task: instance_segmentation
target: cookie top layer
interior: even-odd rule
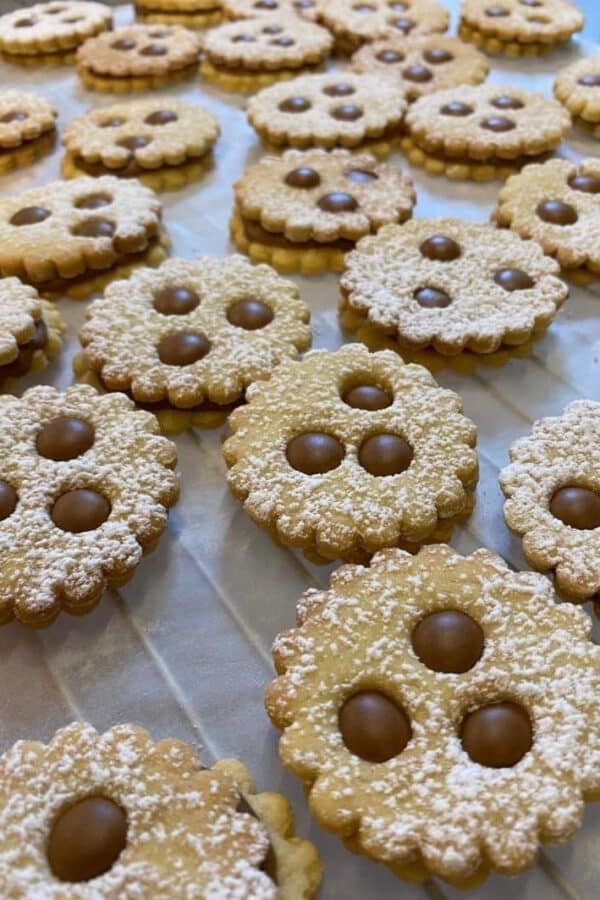
[[[317,64],[327,57],[333,45],[333,39],[329,31],[313,23],[289,16],[280,15],[276,17],[261,17],[225,24],[209,31],[204,41],[203,48],[209,60],[216,65],[247,70],[276,70]]]
[[[556,97],[574,116],[578,116],[592,123],[600,123],[600,54],[593,56],[588,56],[578,60],[560,71],[554,83],[554,93]]]
[[[364,238],[346,258],[346,269],[340,282],[350,306],[375,326],[398,335],[399,339],[414,347],[432,346],[440,353],[455,354],[466,348],[479,352],[493,352],[503,343],[519,344],[525,341],[535,329],[551,321],[568,293],[566,285],[557,277],[559,269],[555,261],[544,255],[537,242],[520,240],[515,234],[484,223],[469,223],[453,219],[415,219],[402,225],[384,226],[377,235]]]
[[[34,335],[36,325],[42,317],[42,303],[36,290],[32,287],[24,284],[15,278],[0,279],[0,366],[8,365],[15,360],[19,352],[19,346],[28,343]]]
[[[16,54],[33,54],[37,52],[52,52],[77,46],[91,36],[110,28],[112,24],[112,14],[105,4],[80,0],[56,0],[56,2],[42,3],[30,7],[17,9],[0,17],[0,51]]]
[[[348,72],[339,72],[319,75],[306,75],[268,87],[251,97],[248,104],[248,118],[251,125],[263,136],[275,143],[304,147],[315,146],[354,146],[371,137],[378,137],[401,123],[406,107],[405,101],[400,97],[396,86],[392,80],[382,80],[378,75],[367,75]]]
[[[540,94],[512,86],[483,84],[476,86],[462,85],[421,98],[410,107],[406,119],[406,125],[414,141],[428,152],[442,154],[448,158],[468,156],[479,161],[491,159],[512,159],[522,156],[539,154],[555,148],[569,131],[571,124],[569,115],[559,103]]]
[[[462,22],[487,37],[494,37],[504,42],[513,41],[520,43],[553,43],[568,39],[574,33],[581,30],[584,24],[584,16],[580,9],[568,0],[462,0],[460,12]]]
[[[363,45],[353,56],[351,66],[354,71],[394,77],[406,98],[412,101],[423,95],[461,84],[477,84],[484,81],[489,71],[489,64],[486,57],[474,48],[453,37],[438,34],[414,38],[392,37]]]
[[[553,159],[541,164],[529,164],[519,173],[510,177],[500,192],[494,218],[501,225],[508,226],[523,237],[537,240],[546,252],[556,257],[565,268],[588,267],[597,271],[600,265],[600,160],[595,157],[582,160],[579,166],[567,159]]]
[[[410,215],[416,199],[411,179],[396,166],[379,163],[370,154],[358,154],[343,150],[325,151],[320,148],[306,151],[289,150],[281,156],[267,156],[248,169],[235,185],[235,195],[239,210],[244,217],[258,222],[266,230],[283,234],[291,241],[314,240],[328,242],[341,238],[355,240],[389,222],[403,221]]]
[[[181,26],[133,25],[106,33],[87,41],[79,49],[77,55],[77,65],[101,76],[122,77],[156,75],[178,70],[196,62],[200,51],[201,41],[197,34]]]
[[[16,148],[26,141],[32,140],[49,131],[54,129],[58,113],[57,109],[42,96],[34,93],[17,90],[0,91],[0,149]]]
[[[395,34],[406,35],[428,34],[434,32],[443,32],[448,28],[449,14],[445,8],[433,0],[356,0],[328,0],[320,6],[319,19],[338,36],[350,38],[351,42],[369,42]]]
[[[282,14],[285,18],[289,13],[313,20],[316,18],[322,0],[222,0],[223,11],[228,18],[235,19],[243,19]]]
[[[89,110],[86,114],[71,121],[64,129],[62,139],[68,151],[90,163],[101,163],[108,168],[121,169],[132,163],[142,168],[152,169],[165,164],[176,164],[190,158],[204,155],[215,142],[219,134],[219,126],[214,116],[201,106],[169,97],[152,99],[134,100]]]

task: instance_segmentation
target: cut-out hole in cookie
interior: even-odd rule
[[[400,0],[390,0],[387,5],[391,9],[400,12],[408,10],[409,6],[405,3]]]
[[[580,486],[571,485],[562,487],[553,494],[549,506],[551,514],[567,525],[578,530],[588,530],[600,528],[600,491],[596,491]]]
[[[289,36],[284,35],[277,38],[275,38],[269,41],[269,44],[274,46],[289,47],[294,45],[295,41]]]
[[[17,20],[14,24],[16,28],[21,28],[32,27],[37,24],[35,19],[29,18],[22,18],[24,19]]]
[[[484,119],[480,122],[481,128],[498,133],[503,133],[515,129],[516,124],[513,120],[503,116],[492,116]]]
[[[414,454],[412,448],[405,439],[395,434],[383,432],[369,436],[361,444],[358,451],[358,460],[361,466],[370,474],[376,477],[390,477],[400,474],[408,469],[413,459]]]
[[[470,615],[458,610],[448,609],[433,612],[427,615],[418,622],[412,632],[411,639],[413,648],[420,661],[431,670],[438,672],[460,674],[467,672],[477,663],[483,654],[485,639],[483,629]]]
[[[236,302],[230,306],[227,312],[227,318],[230,323],[235,326],[249,331],[253,331],[261,329],[267,326],[274,318],[274,313],[270,306],[261,301],[256,299],[248,298]]]
[[[231,37],[231,42],[236,43],[245,43],[256,42],[256,37],[250,34],[243,33]]]
[[[498,6],[491,6],[485,9],[485,15],[493,18],[506,17],[510,15],[510,10],[504,7]]]
[[[499,702],[483,706],[467,714],[461,724],[460,737],[464,750],[474,762],[487,767],[496,768],[508,768],[517,764],[531,748],[533,741],[533,729],[530,717],[526,709],[519,704],[512,702]]]
[[[18,495],[15,489],[7,482],[3,480],[0,480],[0,521],[2,521],[9,517],[13,513],[17,506],[18,500]]]
[[[356,3],[358,4],[353,5],[352,10],[360,14],[369,14],[376,11],[376,7],[368,4],[360,3]]]
[[[509,109],[516,110],[524,107],[523,101],[519,98],[508,95],[499,95],[490,101],[491,105],[498,109]]]
[[[362,169],[350,169],[345,174],[346,179],[352,182],[359,183],[367,183],[376,180],[380,177],[375,173]]]
[[[332,117],[340,121],[355,121],[361,118],[364,114],[361,108],[353,104],[344,104],[335,108],[329,113]]]
[[[293,468],[307,475],[314,475],[323,474],[337,468],[345,457],[345,447],[338,439],[329,434],[321,432],[306,432],[296,436],[287,443],[286,456],[289,463]]]
[[[258,0],[254,4],[254,8],[261,9],[266,9],[273,10],[278,8],[278,3],[274,0]]]
[[[425,286],[415,290],[413,296],[420,306],[427,309],[440,309],[448,307],[452,302],[452,298],[446,291],[432,287]]]
[[[106,193],[99,192],[87,195],[76,200],[74,204],[75,207],[81,209],[96,209],[108,206],[113,202],[112,196]]]
[[[283,27],[273,24],[266,26],[262,28],[262,33],[272,35],[280,34],[283,30]]]
[[[93,425],[85,420],[72,416],[63,415],[55,418],[46,424],[39,432],[36,439],[36,449],[40,456],[53,461],[65,461],[77,458],[85,453],[93,446],[95,438],[95,430]]]
[[[57,15],[66,11],[66,9],[63,5],[58,7],[53,7],[47,8],[44,12],[49,15]]]
[[[369,762],[382,763],[400,754],[408,744],[412,736],[410,720],[403,708],[380,691],[364,690],[351,695],[342,705],[338,714],[338,726],[345,745],[351,753]]]
[[[204,358],[210,350],[210,343],[205,336],[188,331],[181,331],[165,335],[159,342],[157,350],[160,361],[166,365],[182,367],[190,365]]]
[[[48,862],[53,875],[61,881],[71,883],[87,882],[98,877],[111,869],[126,846],[128,825],[125,811],[113,801],[101,796],[92,796],[78,801],[60,813],[52,826],[47,845]]]
[[[304,112],[311,108],[311,103],[306,98],[297,96],[292,96],[281,102],[278,107],[280,111],[287,113],[299,113]]]
[[[154,30],[149,32],[149,36],[154,39],[164,39],[169,37],[171,33],[170,31],[163,29],[158,30]]]
[[[309,9],[315,7],[315,0],[294,0],[293,4],[295,8],[300,9]]]
[[[371,411],[375,411],[387,408],[393,403],[393,396],[391,392],[375,384],[371,383],[366,378],[363,380],[355,381],[348,387],[342,390],[341,396],[344,403],[353,408]]]
[[[440,108],[440,114],[457,117],[463,117],[471,114],[475,111],[473,107],[460,101],[451,101],[450,103],[446,104]]]
[[[166,45],[155,43],[147,45],[140,50],[140,55],[145,56],[156,57],[165,56],[168,51]]]
[[[446,262],[452,261],[460,257],[461,253],[461,247],[454,239],[442,234],[435,234],[424,240],[421,244],[419,248],[422,255],[430,260]]]
[[[72,230],[72,234],[76,236],[90,238],[113,237],[116,228],[115,224],[109,220],[100,218],[92,218],[77,224]]]
[[[542,0],[519,0],[520,4],[525,6],[532,7],[539,7],[543,5],[543,4]]]
[[[417,83],[425,83],[433,79],[433,74],[429,68],[423,65],[416,64],[407,67],[402,71],[402,75],[405,80],[411,81]]]
[[[71,16],[69,17],[64,17],[61,21],[66,24],[74,24],[78,22],[83,21],[83,17],[81,16]]]
[[[494,282],[505,290],[509,292],[528,289],[534,287],[534,281],[527,273],[522,270],[514,268],[504,268],[496,271],[494,275]]]
[[[536,24],[547,25],[551,24],[552,20],[548,16],[536,14],[527,16],[527,21]]]
[[[109,128],[118,127],[122,125],[126,122],[125,118],[115,116],[111,118],[105,120],[99,123],[99,127],[105,128]]]
[[[125,149],[132,151],[148,146],[151,142],[151,138],[139,135],[135,135],[122,138],[117,141],[117,145]]]
[[[425,51],[423,55],[426,62],[435,65],[446,63],[452,61],[454,58],[454,54],[443,48],[430,48]]]
[[[340,96],[348,96],[354,94],[356,91],[355,87],[348,83],[341,82],[330,85],[323,88],[323,93],[329,96],[335,97]]]
[[[391,26],[405,34],[407,34],[415,28],[416,24],[413,20],[406,17],[402,17],[393,20],[390,22]]]
[[[600,178],[594,176],[581,173],[577,173],[569,177],[568,182],[569,186],[574,190],[580,191],[585,193],[596,194],[600,193]]]
[[[111,511],[111,506],[107,498],[95,490],[86,488],[69,491],[64,493],[57,498],[51,510],[51,518],[57,527],[66,532],[77,534],[97,529],[109,518]]]
[[[320,209],[326,212],[334,213],[351,212],[356,211],[359,205],[357,201],[352,195],[345,192],[335,191],[323,195],[318,201],[318,205]]]
[[[544,200],[537,205],[536,212],[539,218],[548,223],[563,226],[571,225],[577,222],[578,218],[577,212],[573,206],[560,200]]]
[[[160,290],[155,294],[153,304],[155,310],[164,315],[186,315],[195,309],[200,303],[200,297],[195,291],[183,286],[171,285]]]
[[[178,120],[178,116],[174,111],[166,109],[159,109],[145,117],[144,122],[147,124],[155,126],[162,126],[174,122]]]
[[[10,123],[16,121],[23,121],[29,118],[29,114],[23,111],[14,110],[16,111],[10,111],[4,114],[0,119],[0,123]]]
[[[116,50],[123,51],[128,51],[133,49],[136,47],[136,43],[133,39],[129,38],[122,38],[115,41],[111,44],[111,48]]]
[[[303,189],[310,189],[319,186],[321,182],[321,178],[318,172],[312,168],[307,166],[302,166],[288,172],[284,180],[287,185],[291,187]]]
[[[24,226],[36,224],[43,222],[51,215],[50,211],[44,208],[36,206],[19,209],[10,219],[10,223],[15,226]]]
[[[405,60],[405,55],[395,50],[389,49],[385,49],[377,52],[376,59],[379,61],[388,64],[394,64]]]
[[[578,84],[589,87],[596,87],[600,86],[600,74],[594,73],[590,73],[582,76],[578,79]]]

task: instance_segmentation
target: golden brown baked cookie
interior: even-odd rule
[[[537,240],[544,252],[556,258],[568,276],[584,282],[597,279],[600,272],[600,234],[598,228],[600,213],[600,161],[596,157],[585,159],[578,165],[566,159],[553,159],[541,164],[529,165],[520,173],[509,178],[500,192],[493,216],[498,225],[509,227],[522,237]]]
[[[589,130],[595,137],[600,139],[600,54],[593,56],[588,56],[573,63],[560,71],[554,83],[554,93],[556,97],[567,109],[574,119],[575,123]]]
[[[183,26],[193,30],[211,27],[220,23],[223,17],[221,0],[135,0],[136,17],[143,22]]]
[[[351,66],[353,71],[393,77],[406,99],[413,101],[421,96],[461,84],[478,84],[484,81],[489,71],[489,64],[485,56],[456,38],[444,35],[435,34],[415,38],[395,36],[364,45],[353,55]]]
[[[19,167],[29,164],[50,150],[54,146],[56,132],[55,123],[58,113],[55,107],[39,94],[17,90],[0,91],[0,174]]]
[[[490,53],[501,53],[510,56],[536,56],[555,48],[584,27],[584,17],[580,9],[569,0],[461,0],[459,34],[465,40],[470,41]]]
[[[59,352],[66,327],[56,307],[51,303],[40,298],[36,290],[14,278],[0,279],[0,390],[6,390],[12,387],[15,380],[24,375],[42,370],[48,363],[49,359]]]
[[[340,54],[352,53],[363,44],[393,35],[409,35],[413,37],[420,34],[427,34],[446,31],[449,23],[449,15],[446,9],[435,0],[353,0],[326,0],[319,6],[318,17],[333,33],[336,41],[336,49]]]
[[[363,558],[383,547],[405,542],[422,543],[432,538],[438,526],[471,508],[471,496],[477,481],[476,427],[463,414],[459,396],[440,387],[423,367],[408,365],[391,352],[371,354],[360,344],[348,344],[336,352],[313,351],[300,362],[286,362],[276,369],[268,382],[257,382],[247,390],[247,405],[234,411],[229,420],[232,434],[223,444],[230,488],[254,522],[269,530],[281,544],[300,548],[311,558],[320,561]]]
[[[237,20],[277,14],[281,14],[286,18],[289,14],[297,15],[310,20],[316,20],[320,6],[323,0],[222,0],[223,10],[227,18]]]
[[[401,140],[401,146],[411,163],[424,167],[431,174],[443,174],[454,179],[488,180],[507,177],[527,162],[556,148],[570,130],[571,120],[565,109],[556,101],[520,88],[482,84],[477,86],[461,85],[421,98],[410,107],[406,117],[407,135]]]
[[[307,900],[314,895],[321,877],[321,863],[313,845],[294,836],[293,816],[287,799],[276,793],[256,793],[249,771],[238,760],[225,759],[206,769],[190,746],[172,738],[154,743],[146,731],[135,725],[118,725],[101,735],[86,723],[74,723],[56,732],[49,744],[20,740],[0,758],[0,886],[3,896],[30,898],[45,896],[58,900],[75,900],[141,896],[175,900],[185,897],[251,897],[260,900]],[[15,859],[12,835],[21,835],[19,856]]]
[[[417,197],[411,180],[398,166],[380,163],[370,154],[353,154],[346,150],[313,149],[305,151],[288,150],[281,156],[266,156],[246,171],[234,186],[235,203],[231,227],[233,242],[255,262],[268,262],[281,271],[302,271],[306,274],[314,274],[332,268],[341,270],[345,252],[352,248],[358,239],[390,222],[402,222],[410,216]]]
[[[511,464],[500,473],[500,483],[506,497],[504,512],[507,525],[523,539],[523,550],[530,564],[539,571],[553,571],[559,591],[571,599],[580,601],[600,596],[600,403],[589,400],[578,400],[568,405],[561,416],[543,419],[534,423],[531,434],[516,441],[510,448]]]
[[[41,3],[25,8],[18,8],[0,17],[0,51],[12,55],[29,55],[62,53],[66,50],[77,47],[89,38],[112,27],[112,16],[108,7],[102,3],[85,0],[53,0],[53,2]]]
[[[600,686],[600,648],[590,640],[591,622],[583,609],[556,603],[549,583],[541,574],[512,572],[501,558],[484,549],[464,558],[447,546],[424,547],[415,557],[391,548],[375,555],[369,568],[345,565],[332,575],[328,591],[307,590],[297,609],[298,627],[277,637],[272,652],[279,677],[267,688],[266,709],[274,725],[281,729],[280,760],[304,781],[311,811],[321,826],[339,835],[350,849],[388,866],[397,876],[416,882],[436,875],[462,888],[477,886],[491,871],[512,876],[533,865],[542,842],[565,842],[580,826],[585,802],[600,797],[600,726],[597,697]]]

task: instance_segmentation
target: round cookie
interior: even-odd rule
[[[74,723],[56,732],[49,744],[20,740],[0,757],[0,886],[3,896],[46,896],[78,898],[151,897],[173,900],[186,896],[215,896],[226,883],[229,895],[273,900],[277,897],[304,900],[314,896],[321,878],[322,865],[313,845],[294,836],[293,816],[288,801],[277,793],[256,793],[248,770],[234,759],[221,760],[209,769],[202,765],[191,746],[172,738],[154,743],[146,731],[135,725],[118,725],[101,735],[86,723]],[[10,834],[23,834],[23,846],[16,861]]]
[[[461,0],[459,32],[461,38],[471,42],[491,53],[501,53],[510,56],[536,56],[554,48],[582,29],[584,24],[584,17],[580,9],[568,0]]]
[[[345,72],[298,76],[292,80],[265,88],[248,101],[248,120],[264,142],[280,147],[287,145],[304,149],[316,146],[331,149],[335,147],[359,147],[369,141],[382,141],[389,153],[390,142],[397,134],[406,110],[406,101],[398,95],[397,87],[392,80],[383,80],[375,76]]]
[[[227,90],[252,92],[276,81],[292,78],[302,70],[316,69],[322,65],[332,49],[333,39],[328,31],[313,23],[291,16],[284,18],[281,14],[277,17],[261,17],[228,23],[210,31],[203,42],[203,58],[200,71],[206,79]]]
[[[543,419],[534,423],[531,434],[515,442],[510,449],[511,464],[500,473],[500,483],[506,498],[504,514],[507,525],[523,539],[523,550],[530,564],[537,570],[554,573],[558,590],[570,599],[580,601],[600,596],[600,403],[589,400],[579,400],[570,404],[559,417]]]
[[[564,842],[580,827],[585,800],[594,800],[600,788],[600,727],[596,699],[600,685],[600,649],[590,640],[591,622],[583,609],[556,603],[549,583],[541,574],[512,572],[500,557],[484,549],[464,558],[447,546],[424,547],[415,557],[391,548],[376,555],[368,568],[345,565],[331,576],[329,590],[308,589],[297,609],[298,627],[278,635],[272,652],[279,677],[267,689],[265,704],[273,724],[282,730],[279,747],[281,761],[304,781],[312,814],[326,830],[340,835],[349,849],[389,866],[397,876],[415,882],[438,876],[461,888],[476,887],[492,872],[514,876],[535,863],[541,842]]]
[[[435,0],[365,0],[326,0],[319,8],[318,18],[332,31],[336,40],[336,50],[340,53],[352,53],[362,44],[395,35],[413,36],[447,31],[449,21],[449,13]]]
[[[407,136],[402,139],[401,146],[411,163],[424,167],[431,174],[443,174],[454,179],[486,180],[506,177],[528,161],[556,148],[570,130],[571,120],[565,109],[556,101],[516,87],[482,84],[477,86],[465,85],[448,89],[419,99],[409,109],[406,119]]]
[[[222,0],[223,11],[227,18],[236,20],[281,14],[284,18],[290,15],[296,15],[311,20],[316,20],[321,5],[324,0]]]
[[[229,420],[232,434],[223,444],[230,488],[251,518],[284,545],[301,548],[310,559],[319,562],[341,559],[362,559],[381,548],[402,542],[421,543],[435,538],[437,528],[469,510],[477,476],[476,432],[473,423],[463,415],[460,398],[453,392],[440,388],[424,368],[406,364],[392,352],[370,354],[361,344],[348,344],[336,352],[313,351],[300,362],[286,362],[276,369],[268,382],[257,382],[247,390],[247,405],[234,411]]]
[[[36,290],[14,278],[0,279],[0,391],[12,387],[13,380],[30,373],[42,370],[51,358],[59,352],[66,327],[55,305],[40,298]]]
[[[211,27],[220,23],[222,19],[222,5],[221,0],[135,0],[136,17],[142,22],[175,25],[196,29]]]
[[[288,150],[282,156],[266,156],[249,168],[235,184],[235,203],[231,225],[232,237],[238,248],[249,255],[253,262],[268,262],[281,271],[302,271],[307,274],[343,267],[344,253],[351,249],[359,238],[390,222],[402,222],[410,216],[417,198],[411,180],[398,167],[377,162],[373,156],[341,150],[312,149],[307,151]]]
[[[363,45],[352,57],[351,67],[353,71],[393,77],[406,99],[413,101],[421,96],[461,84],[478,84],[485,80],[489,71],[489,64],[485,56],[454,37],[437,34],[413,38],[391,36],[385,39]]]
[[[384,226],[377,235],[364,238],[346,258],[346,268],[341,280],[343,303],[378,331],[394,337],[400,349],[405,346],[411,349],[432,348],[438,353],[450,356],[466,350],[481,354],[494,352],[504,345],[515,346],[526,342],[551,322],[568,294],[567,286],[558,278],[559,268],[555,261],[544,255],[537,242],[522,240],[512,233],[484,223],[469,223],[453,219],[415,219],[402,225]]]
[[[0,91],[0,172],[3,173],[30,163],[51,149],[54,144],[56,132],[55,122],[58,115],[58,110],[41,95],[18,90]]]
[[[600,238],[598,227],[600,212],[600,161],[596,158],[587,158],[578,165],[566,159],[553,159],[541,164],[529,165],[520,173],[511,177],[500,191],[497,207],[493,215],[498,224],[509,227],[522,237],[534,239],[541,245],[544,252],[555,257],[569,277],[585,282],[597,279],[600,272]]]
[[[594,137],[600,139],[600,55],[588,56],[573,63],[560,71],[554,83],[554,94],[574,118],[575,123],[591,131]]]
[[[54,0],[54,2],[37,4],[26,8],[19,8],[0,17],[0,51],[14,55],[34,55],[60,53],[78,46],[91,37],[112,27],[112,14],[105,4],[80,0]]]

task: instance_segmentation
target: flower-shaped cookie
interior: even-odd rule
[[[0,591],[0,621],[6,622],[13,616],[33,626],[47,625],[63,609],[73,614],[87,613],[98,601],[105,587],[121,585],[132,575],[144,552],[153,548],[165,527],[168,509],[178,498],[178,480],[172,470],[176,462],[176,446],[158,435],[158,422],[150,413],[135,411],[132,401],[121,394],[101,396],[90,386],[73,386],[63,394],[48,386],[30,388],[21,398],[5,395],[0,398],[0,569],[3,575]]]
[[[55,53],[76,47],[92,36],[111,28],[112,24],[112,14],[104,3],[88,2],[81,0],[54,0],[54,2],[36,4],[26,9],[22,7],[0,17],[0,51],[10,54],[25,54],[29,55]]]
[[[389,866],[398,875],[413,881],[436,875],[464,888],[479,883],[491,870],[514,875],[534,863],[541,841],[563,842],[581,825],[584,800],[596,797],[600,788],[600,649],[590,641],[590,618],[575,606],[555,604],[548,580],[534,573],[515,573],[496,555],[482,549],[465,558],[445,546],[425,547],[414,557],[393,548],[375,555],[369,568],[345,566],[332,575],[329,591],[308,590],[299,606],[299,627],[277,637],[273,657],[280,677],[267,690],[266,706],[273,723],[284,731],[279,744],[281,761],[305,781],[311,811],[326,829],[340,834],[351,849]]]
[[[362,44],[393,35],[414,35],[446,31],[449,23],[449,15],[446,9],[435,0],[363,0],[326,0],[320,5],[318,17],[333,33],[336,39],[336,47],[341,52],[352,52]]]
[[[594,136],[600,138],[600,55],[588,56],[578,60],[560,71],[554,83],[554,93],[556,97],[567,109],[578,124],[591,129]]]
[[[0,279],[0,387],[5,387],[7,379],[17,378],[32,371],[38,371],[46,365],[49,358],[59,351],[66,327],[56,307],[51,303],[40,298],[36,290],[15,278]]]
[[[567,285],[557,277],[559,268],[555,261],[544,255],[536,242],[522,240],[510,232],[497,229],[487,223],[469,223],[453,219],[414,219],[401,226],[384,226],[377,235],[364,238],[346,258],[346,269],[341,280],[344,303],[382,332],[396,336],[399,344],[414,348],[432,347],[440,354],[453,355],[466,349],[479,353],[491,353],[503,345],[517,346],[548,326],[568,294]]]
[[[316,19],[322,0],[222,0],[223,11],[229,19],[245,19],[280,14],[286,18],[290,13],[312,20]]]
[[[530,165],[509,179],[500,192],[494,218],[498,224],[509,227],[522,237],[536,240],[547,254],[555,256],[566,272],[586,280],[596,278],[600,272],[600,232],[597,225],[600,220],[600,160],[594,157],[582,160],[579,165],[565,159],[553,159],[541,164]]]
[[[207,770],[191,747],[171,738],[154,743],[142,728],[125,723],[99,735],[89,724],[74,723],[56,732],[49,744],[20,740],[0,758],[0,890],[3,897],[47,897],[53,900],[106,900],[117,897],[159,897],[163,900],[179,900],[183,897],[251,897],[260,900],[310,898],[318,886],[322,869],[313,845],[293,836],[293,822],[288,802],[280,794],[255,794],[250,773],[237,760],[223,760]],[[19,852],[15,857],[15,842],[18,838]],[[291,821],[288,834],[283,829]]]
[[[267,87],[251,98],[248,104],[248,120],[263,140],[279,146],[286,145],[302,148],[321,146],[329,149],[336,146],[355,147],[368,140],[393,136],[403,120],[406,105],[392,79],[383,80],[376,75],[358,74],[344,71],[336,73],[303,75],[291,80]]]
[[[569,39],[572,34],[583,29],[584,17],[580,9],[569,0],[461,0],[459,34],[465,40],[471,41],[489,52],[506,54],[510,56],[537,55],[553,48],[558,44]]]
[[[535,421],[531,434],[515,442],[510,449],[511,464],[501,472],[500,483],[507,498],[504,509],[505,519],[510,528],[523,538],[523,548],[529,562],[538,570],[554,572],[558,589],[571,599],[584,600],[600,594],[600,403],[589,400],[578,400],[568,405],[561,416]]]
[[[57,109],[42,96],[34,93],[17,90],[0,91],[0,153],[20,146],[24,143],[35,139],[46,133],[55,129],[55,121],[58,115]]]
[[[478,84],[485,80],[490,68],[485,56],[456,38],[443,35],[435,34],[415,38],[392,36],[386,39],[363,45],[352,57],[352,67],[354,71],[394,77],[404,96],[411,102],[423,95],[462,84]]]
[[[229,420],[232,433],[223,446],[230,488],[253,520],[272,531],[280,541],[326,559],[353,558],[402,541],[421,542],[432,536],[440,522],[462,514],[477,480],[476,428],[462,413],[461,399],[454,392],[442,389],[424,368],[406,364],[392,351],[370,354],[361,344],[351,344],[334,353],[314,350],[301,361],[282,364],[266,383],[257,382],[247,390],[247,405],[234,411]]]

